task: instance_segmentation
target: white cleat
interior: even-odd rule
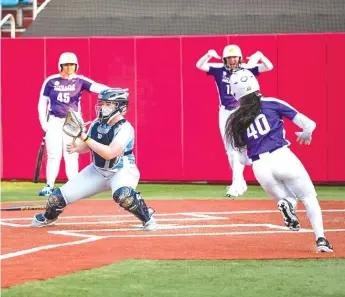
[[[246,192],[248,188],[246,183],[243,179],[243,181],[232,182],[234,183],[232,185],[227,187],[226,197],[237,197],[242,195]]]
[[[40,213],[35,215],[33,220],[31,224],[31,227],[38,228],[50,226],[54,225],[57,219],[58,218],[51,220],[46,219],[42,213]]]
[[[158,229],[157,224],[153,215],[154,214],[154,210],[151,208],[148,209],[150,216],[151,216],[149,221],[144,224],[143,230],[146,231],[156,231]]]
[[[150,220],[147,222],[145,224],[143,228],[144,231],[156,231],[158,229],[157,224],[153,216],[152,216]]]

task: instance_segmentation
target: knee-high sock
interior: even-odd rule
[[[63,145],[62,136],[62,131],[60,123],[56,119],[51,117],[49,124],[48,130],[46,136],[47,161],[47,170],[46,168],[47,183],[53,188],[60,168],[60,164],[62,156],[62,149]]]
[[[232,167],[233,182],[236,181],[243,181],[244,179],[243,173],[244,171],[244,165],[240,163],[239,159],[239,155],[237,152],[233,151],[227,151],[228,158],[231,169]]]
[[[324,237],[324,231],[322,215],[321,209],[318,200],[316,196],[312,194],[309,194],[301,199],[306,209],[307,213],[307,215],[314,231],[316,239],[320,237]]]
[[[68,180],[70,180],[75,176],[78,174],[79,165],[78,161],[78,157],[79,155],[77,153],[69,154],[66,152],[64,152],[65,169]]]
[[[63,154],[65,163],[65,167],[66,173],[68,180],[70,180],[75,176],[78,174],[79,166],[78,160],[79,158],[79,154],[75,153],[71,154],[68,153],[66,149],[67,145],[68,144],[72,143],[73,139],[73,138],[65,134],[63,136]]]
[[[60,162],[61,158],[49,158],[48,156],[47,163],[47,174],[46,172],[47,180],[47,184],[52,187],[54,187],[55,182],[60,168]]]

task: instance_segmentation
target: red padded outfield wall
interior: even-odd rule
[[[43,134],[38,121],[37,104],[41,86],[46,76],[57,73],[57,63],[60,53],[66,51],[75,52],[79,59],[81,74],[113,87],[128,87],[130,91],[130,108],[127,116],[136,130],[136,155],[142,181],[211,181],[229,182],[231,174],[218,129],[218,96],[213,78],[195,68],[196,61],[212,47],[221,55],[224,46],[231,43],[238,44],[246,57],[260,49],[271,61],[275,67],[273,71],[262,74],[259,79],[263,93],[267,96],[275,96],[290,103],[317,122],[312,145],[308,147],[296,144],[294,132],[299,128],[286,121],[287,137],[292,143],[291,148],[304,163],[314,182],[345,182],[345,34],[290,34],[286,35],[155,37],[138,37],[118,38],[110,37],[74,38],[36,38],[2,39],[1,113],[3,162],[2,179],[32,179],[39,145]],[[83,93],[82,98],[82,108],[85,120],[94,118],[95,94]],[[87,154],[80,157],[81,169],[91,161]],[[246,168],[245,173],[247,180],[255,181],[251,168]],[[63,161],[59,179],[66,179]],[[45,167],[41,175],[45,177]]]

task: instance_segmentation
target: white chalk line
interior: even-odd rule
[[[298,232],[289,230],[283,231],[284,230],[264,231],[250,231],[228,232],[223,232],[201,233],[185,233],[163,234],[158,234],[153,232],[149,232],[142,231],[148,234],[123,235],[111,235],[103,236],[103,238],[127,238],[150,237],[182,237],[205,236],[227,236],[232,235],[230,236],[243,235],[257,235],[261,234],[265,235],[270,234],[296,234],[313,233],[313,230],[305,229],[300,229]],[[71,233],[67,231],[49,231],[49,233],[70,236],[77,236],[77,233]],[[325,230],[325,232],[345,232],[345,229],[328,229],[330,230]]]
[[[90,235],[80,234],[77,236],[82,237],[86,237],[85,239],[59,244],[54,244],[36,247],[34,248],[23,250],[6,254],[0,255],[0,260],[16,257],[22,256],[27,254],[34,253],[39,251],[51,249],[61,247],[75,245],[82,244],[98,240],[105,238],[105,237]]]
[[[0,259],[6,259],[40,251],[65,246],[81,244],[106,238],[126,238],[149,237],[179,237],[184,236],[188,237],[193,236],[209,236],[232,235],[244,235],[267,234],[292,233],[298,234],[305,233],[309,233],[314,231],[307,229],[302,229],[298,232],[290,231],[286,227],[270,224],[236,224],[214,225],[182,225],[172,224],[168,225],[158,224],[160,230],[166,230],[200,228],[217,228],[240,227],[265,227],[280,230],[268,231],[223,232],[201,233],[186,233],[164,234],[156,234],[148,231],[146,234],[124,235],[114,235],[100,236],[83,234],[78,232],[105,232],[105,230],[118,232],[131,231],[140,231],[141,227],[129,228],[108,229],[88,230],[71,230],[49,231],[47,233],[70,236],[81,237],[86,237],[85,239],[61,244],[57,244],[42,246],[34,248],[1,255]],[[175,213],[163,214],[155,215],[155,217],[166,216],[176,216],[181,215],[195,217],[193,218],[176,218],[156,219],[156,221],[195,221],[228,220],[230,219],[227,217],[211,216],[215,215],[248,214],[269,213],[279,213],[279,211],[274,210],[266,210],[262,211],[239,211],[217,212],[197,212]],[[59,223],[59,225],[90,224],[101,224],[128,223],[137,222],[137,220],[127,220],[117,221],[112,221],[85,222],[71,223]],[[10,223],[7,221],[17,221],[32,220],[32,217],[28,218],[13,218],[1,219],[0,224],[13,227],[27,227],[28,225]],[[109,216],[69,216],[58,218],[61,219],[99,218],[110,218],[129,217],[132,215],[113,215]],[[337,209],[335,210],[323,210],[323,212],[344,212],[345,209]],[[332,229],[324,231],[329,232],[344,232],[345,229]],[[305,212],[304,210],[299,212]]]
[[[96,221],[90,222],[90,221],[68,222],[61,222],[59,216],[59,221],[54,225],[58,226],[81,225],[95,225],[114,224],[133,223],[137,223],[138,219],[127,220],[123,220],[119,221],[120,220],[102,221]],[[177,222],[198,221],[224,220],[229,220],[229,218],[225,217],[212,217],[206,218],[208,217],[204,218],[172,218],[160,219],[156,219],[157,222],[170,222],[168,221]],[[30,227],[30,224],[21,224],[5,222],[0,221],[0,225],[8,226],[13,227]],[[84,218],[82,216],[78,218]]]
[[[167,213],[161,213],[159,214],[155,213],[155,218],[163,216],[163,217],[168,216],[176,216],[181,215],[188,216],[211,217],[211,215],[221,215],[244,214],[258,214],[275,213],[279,213],[279,210],[250,210],[248,211],[236,211],[214,212],[189,212]],[[68,219],[91,218],[119,218],[134,217],[130,214],[124,214],[122,215],[100,215],[78,216],[63,216],[59,217],[59,220],[64,219]],[[32,216],[30,217],[6,218],[1,218],[1,221],[19,221],[32,220],[33,218]],[[345,212],[345,209],[330,209],[328,210],[322,210],[322,212]],[[297,213],[305,213],[307,210],[297,210]],[[225,217],[212,217],[220,219]],[[227,219],[229,218],[224,218]]]
[[[219,228],[226,228],[251,227],[255,227],[262,228],[264,227],[272,229],[290,230],[286,227],[270,224],[220,224],[222,225],[216,224],[212,225],[208,224],[198,225],[186,225],[168,224],[162,225],[164,224],[157,224],[158,230],[167,230],[190,229],[196,229]],[[131,228],[113,228],[91,229],[84,229],[66,230],[50,231],[50,233],[58,234],[61,232],[84,233],[82,232],[124,232],[137,231],[141,231],[142,227],[141,225],[135,225]]]

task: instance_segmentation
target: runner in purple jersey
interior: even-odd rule
[[[250,57],[248,63],[243,63],[242,50],[236,45],[227,45],[223,51],[223,63],[207,63],[212,57],[220,59],[215,50],[209,50],[207,54],[200,58],[196,65],[198,69],[199,69],[214,77],[217,86],[219,97],[219,127],[224,143],[231,169],[232,169],[232,185],[227,187],[226,196],[231,197],[236,197],[244,194],[247,189],[247,185],[243,175],[244,167],[240,162],[238,153],[226,144],[224,140],[225,126],[226,121],[231,114],[235,111],[238,106],[238,101],[231,95],[230,80],[231,75],[237,71],[245,68],[250,70],[253,74],[257,76],[262,72],[273,70],[273,65],[261,52],[257,52]],[[259,61],[263,62],[258,64]]]
[[[98,83],[76,73],[79,67],[78,61],[75,54],[66,52],[60,55],[58,65],[59,73],[48,77],[44,82],[41,89],[38,106],[39,118],[42,129],[46,132],[47,164],[46,172],[47,180],[47,184],[38,195],[43,196],[49,196],[53,188],[59,171],[61,159],[63,154],[65,162],[66,174],[69,180],[78,173],[78,153],[68,154],[66,150],[66,145],[72,142],[71,138],[62,132],[62,127],[67,112],[70,107],[76,111],[80,112],[80,101],[83,91],[98,93],[109,87]],[[47,112],[49,112],[49,118],[47,121]]]
[[[315,234],[317,250],[321,252],[333,252],[333,247],[325,237],[321,210],[314,186],[304,166],[288,147],[290,143],[286,140],[285,135],[283,118],[287,118],[301,128],[303,132],[296,132],[297,140],[300,144],[310,144],[316,124],[311,119],[300,113],[286,102],[275,98],[262,96],[259,92],[259,84],[254,75],[249,70],[242,70],[233,74],[230,81],[232,95],[239,101],[240,107],[228,118],[225,129],[226,141],[243,155],[241,159],[243,164],[252,165],[255,177],[266,192],[277,201],[278,207],[283,217],[286,226],[292,230],[296,231],[300,230],[300,223],[296,214],[297,198],[302,201]]]

